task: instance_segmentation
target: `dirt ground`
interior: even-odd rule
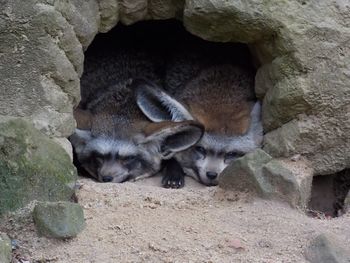
[[[16,239],[20,249],[16,250],[17,257],[33,262],[99,263],[104,262],[271,262],[308,262],[304,259],[303,251],[312,238],[321,233],[333,233],[342,242],[350,245],[350,214],[348,213],[339,218],[331,219],[318,219],[307,217],[303,212],[292,209],[285,204],[253,198],[246,195],[223,191],[217,187],[204,187],[187,178],[187,186],[183,189],[175,190],[159,188],[160,178],[153,178],[134,183],[130,182],[122,184],[97,183],[87,179],[80,179],[81,188],[78,192],[79,203],[83,206],[87,225],[85,230],[74,239],[62,241],[37,237],[31,218],[28,214],[30,207],[5,219],[0,225],[0,231],[5,231],[12,239]]]

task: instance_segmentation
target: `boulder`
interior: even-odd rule
[[[110,30],[118,23],[119,19],[119,9],[118,0],[98,0],[99,9],[100,15],[100,19],[99,32],[104,33],[108,32]]]
[[[262,167],[262,173],[263,179],[269,187],[262,189],[264,197],[285,201],[291,205],[291,206],[306,209],[311,196],[311,193],[313,174],[312,170],[302,161],[295,162],[278,160],[274,159],[269,162]]]
[[[122,0],[119,2],[120,6],[120,19],[123,24],[128,25],[132,24],[141,20],[142,20],[146,19],[148,10],[147,11],[148,5],[147,0],[136,0],[134,1]]]
[[[48,200],[52,201],[65,200],[69,200],[74,192],[74,187],[77,176],[75,167],[74,167],[68,154],[58,145],[49,138],[36,129],[29,123],[20,119],[14,119],[0,122],[0,215],[7,211],[13,210],[21,207],[34,200]]]
[[[289,203],[291,206],[306,209],[308,203],[310,199],[313,174],[312,170],[304,160],[296,162],[274,159],[262,150],[259,149],[254,152],[248,154],[243,157],[236,160],[223,171],[220,177],[219,183],[220,187],[228,190],[247,191],[263,198],[279,200]]]
[[[350,213],[350,191],[349,191],[344,201],[344,210],[346,213]]]
[[[11,251],[12,253],[11,241],[7,235],[2,233],[0,233],[0,262],[3,263],[10,263],[11,261]]]
[[[300,153],[309,160],[315,174],[320,175],[331,174],[350,167],[350,62],[350,35],[349,2],[340,0],[320,1],[259,1],[255,0],[239,1],[213,0],[161,0],[120,0],[8,0],[2,2],[0,13],[0,85],[1,89],[0,108],[0,116],[25,118],[46,135],[57,138],[66,138],[73,133],[75,126],[72,110],[80,101],[80,77],[83,70],[84,52],[98,32],[106,32],[115,26],[118,20],[127,25],[146,19],[163,19],[174,18],[181,19],[186,29],[193,34],[209,41],[226,42],[240,42],[248,45],[260,67],[256,77],[256,95],[263,101],[264,151],[276,158],[289,157]]]
[[[42,236],[50,237],[54,238],[61,239],[71,238],[76,236],[85,228],[85,224],[84,215],[82,207],[78,204],[69,202],[39,202],[35,207],[33,213],[33,217],[38,234]]]
[[[270,156],[261,149],[257,149],[255,152],[249,153],[242,157],[236,160],[225,169],[221,174],[219,178],[219,186],[225,189],[228,189],[242,191],[248,191],[257,193],[262,196],[265,183],[262,179],[262,169],[263,165],[269,162],[273,158]]]
[[[305,252],[305,256],[308,261],[312,263],[345,263],[350,262],[350,252],[347,245],[340,243],[333,235],[325,234],[320,234],[315,238],[311,241],[310,245],[306,248]]]
[[[188,31],[209,41],[226,42],[230,41],[247,43],[255,56],[262,65],[257,74],[256,90],[259,98],[263,99],[263,121],[267,139],[264,150],[275,157],[289,157],[295,154],[302,154],[310,160],[316,174],[330,174],[350,166],[350,98],[349,88],[350,84],[350,63],[350,47],[349,43],[350,35],[349,5],[347,1],[275,1],[262,1],[188,0],[185,5],[183,22]]]

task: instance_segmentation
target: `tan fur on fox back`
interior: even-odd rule
[[[215,66],[202,70],[200,74],[189,82],[181,93],[179,93],[179,99],[185,103],[193,116],[204,125],[207,132],[211,132],[228,135],[243,134],[247,131],[250,123],[250,114],[254,101],[254,74],[241,68],[230,65],[221,65]]]

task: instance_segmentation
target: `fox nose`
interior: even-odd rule
[[[206,174],[209,179],[212,180],[217,179],[215,178],[219,175],[215,172],[207,172]]]
[[[103,176],[102,178],[103,182],[111,182],[113,179],[113,177],[111,176]]]

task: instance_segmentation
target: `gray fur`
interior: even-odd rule
[[[155,86],[159,79],[155,72],[154,60],[148,56],[140,53],[129,52],[125,51],[116,56],[97,58],[89,63],[82,80],[82,101],[79,108],[90,113],[90,130],[79,130],[79,119],[77,130],[70,138],[76,154],[79,165],[93,177],[99,181],[118,182],[152,176],[160,170],[162,160],[170,157],[181,150],[186,149],[194,144],[201,138],[203,128],[193,123],[183,122],[175,126],[165,126],[161,129],[149,134],[143,132],[151,122],[145,117],[136,104],[134,93],[135,89],[148,85]],[[188,139],[176,139],[174,145],[174,139],[187,133],[191,133],[194,135]],[[140,76],[149,78],[149,80],[136,80]]]
[[[137,104],[144,114],[152,121],[157,122],[169,120],[174,121],[193,120],[193,118],[186,108],[180,103],[162,90],[148,85],[140,88],[136,91],[136,96]]]
[[[201,66],[197,65],[192,68],[193,79],[188,78],[189,73],[185,71],[187,67],[183,67],[185,76],[179,77],[182,72],[181,67],[173,67],[168,74],[168,88],[174,96],[172,96],[164,92],[148,90],[147,92],[141,92],[138,97],[138,104],[140,108],[148,118],[154,121],[162,121],[162,118],[175,120],[198,119],[196,115],[192,115],[191,110],[195,104],[203,112],[209,113],[213,110],[213,106],[218,105],[217,109],[228,107],[236,107],[239,111],[239,105],[246,103],[246,105],[252,105],[254,100],[254,76],[251,72],[241,68],[229,65],[224,65],[209,67],[198,70]],[[243,135],[227,134],[223,134],[207,131],[199,142],[193,147],[179,153],[175,157],[186,173],[206,185],[216,185],[218,182],[218,178],[208,178],[207,173],[215,174],[219,175],[226,166],[233,160],[261,146],[263,136],[263,132],[261,120],[261,106],[257,101],[251,109],[249,130]],[[178,100],[178,104],[177,110],[166,110],[175,106],[174,100]],[[206,153],[202,154],[199,146],[204,148]],[[171,78],[179,78],[178,82]],[[156,117],[151,114],[157,112]],[[235,157],[226,158],[225,156],[233,156]],[[171,86],[177,87],[172,90]],[[192,64],[187,64],[190,68]]]
[[[178,153],[175,157],[182,166],[187,174],[206,185],[215,185],[218,183],[219,175],[227,165],[235,159],[260,147],[263,139],[263,129],[260,114],[261,106],[259,102],[256,102],[251,113],[251,123],[249,129],[246,134],[239,136],[226,136],[209,133],[205,133],[200,141],[195,146],[203,147],[206,151],[205,157],[197,152],[196,147],[192,147],[182,152]],[[218,174],[217,178],[213,180],[208,178],[206,174],[208,172],[214,172]],[[230,153],[231,152],[237,153],[236,158],[226,159],[225,161],[225,154]]]

